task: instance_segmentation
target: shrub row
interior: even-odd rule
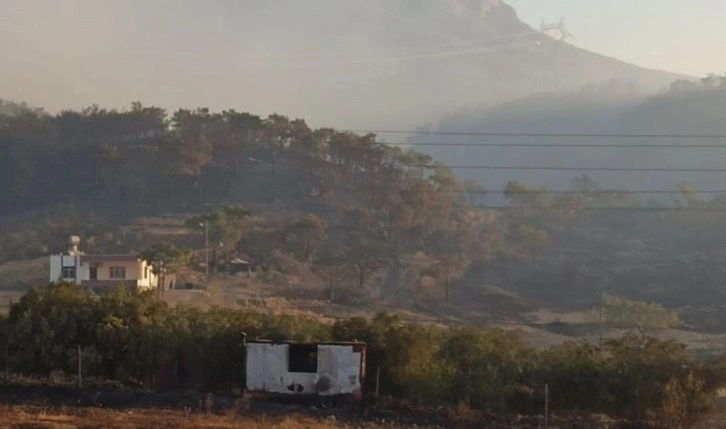
[[[668,427],[683,427],[708,409],[726,374],[722,362],[701,363],[693,359],[682,344],[633,335],[605,342],[602,348],[578,341],[539,351],[527,346],[516,333],[495,329],[473,328],[440,328],[402,323],[394,316],[382,313],[372,319],[354,318],[328,323],[308,318],[272,316],[221,308],[206,310],[182,307],[172,308],[145,293],[134,293],[121,289],[101,296],[82,292],[72,285],[58,284],[29,291],[0,322],[0,345],[5,352],[1,357],[3,367],[20,374],[46,376],[55,371],[75,372],[79,345],[86,375],[155,387],[161,386],[163,375],[171,373],[178,384],[205,389],[223,389],[241,386],[244,375],[241,336],[279,340],[360,340],[368,343],[367,380],[370,388],[379,372],[380,393],[418,405],[465,405],[472,408],[502,412],[540,413],[544,404],[544,385],[548,385],[550,409],[556,412],[590,412],[637,419],[647,418],[670,422]]]

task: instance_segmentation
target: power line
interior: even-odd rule
[[[684,207],[672,206],[668,207],[662,206],[588,206],[582,207],[574,206],[519,205],[500,205],[496,206],[457,204],[437,204],[426,206],[430,208],[455,208],[488,211],[486,210],[499,211],[522,211],[526,210],[537,211],[595,211],[616,212],[647,213],[660,212],[676,213],[699,212],[726,212],[726,207]]]
[[[518,206],[492,206],[472,207],[485,210],[531,210],[554,211],[565,211],[569,210],[582,211],[606,211],[647,212],[726,212],[726,207],[722,208],[714,207],[563,207],[541,206]],[[451,207],[459,207],[452,204]]]
[[[671,139],[726,139],[726,134],[627,134],[613,133],[609,134],[603,133],[556,133],[534,132],[528,133],[506,132],[475,132],[441,131],[405,130],[366,130],[359,129],[355,130],[343,130],[351,133],[364,134],[389,134],[398,135],[402,134],[417,135],[470,136],[505,137],[542,137],[565,138],[594,138],[633,139],[637,138],[652,139],[670,138]]]
[[[591,206],[579,207],[532,205],[477,205],[449,203],[428,205],[428,207],[441,208],[464,208],[478,210],[496,210],[507,211],[526,210],[559,211],[573,210],[582,211],[646,212],[726,212],[726,207],[679,207],[673,206],[669,207],[659,206]],[[129,222],[103,220],[104,214],[98,214],[92,219],[79,219],[79,223],[87,225],[99,224],[104,226],[135,227],[146,227],[153,226],[175,228],[186,228],[183,224],[172,224],[161,222],[144,222],[145,219],[158,217],[151,213],[134,214]],[[602,192],[608,195],[608,191],[591,191],[587,193],[579,193],[575,191],[560,191],[524,192],[516,191],[509,193],[522,194],[543,195],[547,193],[560,194],[603,195]],[[96,207],[102,208],[117,207],[118,203],[106,202],[99,204],[90,199],[70,204],[80,206],[84,204],[92,204]],[[679,194],[681,191],[671,191],[659,190],[657,191],[629,191],[625,193],[642,193]],[[726,190],[721,191],[715,190],[709,190],[702,193],[726,194]],[[161,217],[171,221],[178,220],[179,216]],[[136,207],[141,209],[150,207],[154,204],[142,204]],[[506,191],[493,191],[489,194],[502,194]],[[442,194],[451,192],[456,193],[452,191],[437,191],[436,193]],[[462,191],[460,196],[466,196],[466,192]],[[484,195],[487,191],[477,191]],[[180,216],[189,213],[179,213]],[[52,204],[61,204],[56,201]]]
[[[533,38],[537,40],[543,41],[547,40],[542,34],[530,30],[521,32],[505,34],[505,35],[484,39],[459,39],[454,41],[436,44],[428,44],[421,46],[406,46],[392,47],[391,50],[407,50],[411,51],[424,49],[439,48],[455,47],[469,45],[475,45],[486,44],[499,41],[505,41],[510,39]]]
[[[644,149],[651,148],[704,149],[726,149],[726,144],[697,144],[675,143],[668,144],[660,143],[651,143],[647,144],[639,143],[618,144],[614,143],[533,143],[511,142],[466,142],[446,141],[424,142],[391,142],[381,141],[375,143],[381,146],[400,147],[488,147],[547,148],[612,148],[627,149],[631,148]],[[680,136],[652,135],[639,137],[652,139],[665,138],[677,139],[681,138],[726,139],[726,136],[709,135],[691,136]],[[635,138],[635,136],[617,135],[604,135],[598,136],[574,135],[570,134],[562,137],[603,138],[612,138],[616,139]],[[22,149],[22,154],[45,155],[50,157],[58,154],[44,149]],[[558,137],[554,135],[535,135],[507,134],[495,136],[502,137]]]
[[[562,195],[608,195],[651,194],[683,194],[685,191],[677,190],[607,190],[597,191],[555,190],[541,190],[536,189],[529,191],[517,191],[497,190],[491,191],[483,190],[439,191],[442,193],[463,194],[461,195],[472,194],[516,194],[539,195],[549,194]],[[692,193],[697,194],[726,194],[726,189],[722,190],[693,190]]]
[[[632,194],[683,194],[685,191],[678,189],[659,189],[655,190],[639,189],[613,189],[591,190],[561,190],[542,188],[540,189],[534,188],[530,190],[509,190],[503,189],[489,190],[485,188],[483,189],[475,189],[469,190],[465,189],[455,190],[436,190],[437,193],[470,195],[468,194],[535,194],[580,195],[609,195]],[[102,204],[119,205],[129,201],[122,200],[115,196],[98,196],[75,198],[68,196],[63,196],[61,200],[57,200],[59,204],[71,205],[76,204],[101,202]],[[706,189],[704,190],[694,189],[689,193],[700,194],[726,194],[726,188],[722,189]],[[58,196],[58,192],[39,192],[32,195],[35,197],[49,197]],[[140,205],[151,204],[156,204],[149,202],[150,197],[146,194],[142,199]],[[134,196],[130,196],[126,198],[133,204]],[[27,182],[25,183],[49,184],[45,182]],[[238,204],[233,202],[227,203],[218,203],[222,205],[229,204]],[[208,208],[216,204],[211,203],[205,207]]]
[[[597,143],[593,144],[561,143],[524,143],[514,142],[510,143],[494,142],[408,142],[380,142],[379,145],[399,147],[499,147],[521,147],[546,148],[550,147],[555,148],[651,148],[676,148],[681,149],[704,148],[715,148],[719,149],[726,148],[726,144],[626,144],[615,144],[609,143],[601,144]]]
[[[517,36],[503,37],[501,43],[481,46],[481,44],[498,41],[492,38],[489,42],[484,40],[480,42],[471,43],[469,48],[466,43],[457,48],[455,44],[448,49],[433,52],[411,53],[401,55],[367,58],[358,56],[357,59],[342,60],[337,57],[328,59],[324,58],[314,58],[303,61],[290,61],[289,56],[278,60],[256,60],[246,61],[247,65],[272,66],[284,66],[298,68],[348,66],[371,66],[403,63],[424,60],[435,60],[457,56],[492,53],[497,53],[501,51],[520,48],[539,48],[545,43],[551,43],[552,41],[535,33],[532,38],[524,38]],[[514,39],[509,41],[505,39]]]
[[[659,167],[653,168],[635,168],[603,167],[563,167],[559,166],[555,167],[529,166],[510,166],[488,165],[448,165],[444,164],[438,165],[422,164],[411,166],[417,168],[424,168],[435,169],[439,168],[462,169],[504,170],[534,170],[557,171],[612,171],[623,172],[627,171],[642,172],[726,172],[726,168],[663,168]]]
[[[726,207],[722,208],[714,207],[701,207],[697,208],[685,207],[651,207],[645,206],[629,207],[607,206],[578,207],[560,206],[533,206],[511,205],[487,206],[489,205],[472,205],[451,203],[453,204],[440,204],[428,205],[429,208],[460,208],[478,210],[482,210],[515,211],[519,210],[562,211],[572,210],[579,211],[605,211],[654,212],[722,212],[726,211]],[[137,218],[153,217],[153,214],[134,216],[127,222],[119,221],[110,221],[102,219],[103,215],[99,214],[97,219],[79,219],[77,223],[86,226],[113,226],[133,228],[158,227],[162,228],[188,228],[184,225],[157,223],[154,222],[150,223],[139,222]],[[99,207],[111,207],[111,205],[103,205]]]

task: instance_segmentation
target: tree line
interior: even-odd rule
[[[104,231],[108,223],[122,221],[134,214],[151,214],[170,211],[207,212],[189,220],[188,226],[209,222],[213,255],[243,250],[268,265],[277,251],[286,252],[316,272],[324,282],[345,284],[362,291],[377,273],[392,294],[404,296],[418,295],[416,282],[404,282],[396,273],[422,271],[436,279],[440,290],[454,282],[472,262],[492,260],[506,238],[507,228],[494,213],[485,213],[474,206],[486,195],[483,187],[457,180],[451,170],[422,153],[380,143],[373,134],[362,135],[325,128],[311,129],[304,121],[274,114],[265,118],[232,110],[213,112],[205,108],[178,110],[170,114],[159,108],[133,103],[129,110],[119,111],[94,107],[50,115],[23,107],[0,118],[0,203],[9,213],[36,208],[33,223],[26,215],[11,224],[14,231],[24,222],[23,233],[10,231],[0,241],[0,259],[22,259],[60,250],[67,232],[92,237],[97,248],[133,245],[133,239]],[[541,250],[544,236],[523,232],[508,235],[522,242],[524,247]],[[208,211],[208,202],[242,203],[257,208],[242,215],[231,208]],[[244,218],[251,212],[268,223],[243,233]],[[413,255],[423,255],[425,262],[419,268],[409,262]],[[283,223],[272,223],[280,213],[289,217]],[[274,229],[273,224],[284,229],[284,238]],[[139,243],[145,248],[155,243]]]
[[[108,110],[97,106],[50,115],[23,105],[13,105],[0,114],[0,205],[5,215],[0,223],[0,260],[22,260],[64,250],[67,235],[78,234],[89,238],[89,251],[140,251],[157,244],[123,226],[136,216],[166,213],[196,213],[187,223],[197,241],[175,242],[176,247],[200,247],[200,223],[209,223],[211,259],[216,261],[242,253],[283,273],[281,260],[291,257],[314,273],[322,286],[346,291],[337,295],[365,304],[367,294],[402,302],[424,301],[434,303],[461,300],[475,285],[493,281],[529,292],[594,299],[598,287],[623,295],[638,294],[654,275],[663,274],[661,284],[652,286],[678,304],[683,290],[695,286],[684,278],[695,278],[707,293],[687,295],[710,302],[722,293],[715,285],[720,274],[712,260],[700,257],[686,265],[666,264],[657,273],[626,272],[611,279],[611,266],[629,267],[640,258],[669,257],[669,253],[635,249],[622,260],[608,261],[599,254],[620,255],[622,243],[647,242],[653,247],[674,244],[697,255],[703,247],[720,244],[718,228],[724,198],[701,201],[697,189],[685,182],[679,185],[681,195],[675,206],[694,211],[670,213],[638,209],[664,207],[662,202],[643,202],[627,191],[605,188],[587,176],[574,177],[568,194],[511,180],[504,191],[508,209],[496,211],[487,204],[487,191],[482,185],[459,180],[450,168],[417,151],[384,144],[374,135],[308,127],[305,121],[275,114],[264,117],[232,110],[214,112],[204,108],[171,111],[136,102],[127,110]],[[575,254],[564,262],[562,254]]]

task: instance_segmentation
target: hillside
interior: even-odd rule
[[[723,218],[723,197],[726,193],[721,169],[726,161],[722,146],[724,138],[695,138],[687,135],[726,136],[726,78],[710,75],[697,83],[679,82],[663,93],[647,97],[628,95],[627,86],[592,87],[577,92],[542,94],[506,103],[496,107],[453,114],[432,128],[433,134],[410,136],[411,145],[434,143],[420,148],[447,165],[534,167],[555,167],[551,170],[524,170],[454,169],[458,177],[485,184],[489,191],[485,200],[490,205],[511,204],[518,196],[507,192],[514,181],[528,185],[529,199],[520,196],[520,204],[540,206],[549,211],[552,198],[584,192],[585,200],[578,203],[589,208],[589,212],[568,228],[560,229],[543,220],[538,224],[549,229],[551,242],[538,269],[516,266],[509,271],[498,269],[489,281],[530,288],[535,277],[543,290],[552,290],[554,295],[572,297],[585,289],[592,291],[602,289],[641,299],[662,301],[675,306],[688,302],[691,307],[684,311],[711,326],[719,325],[714,315],[721,311],[724,301],[719,282],[723,266],[719,244],[724,238],[718,225]],[[514,133],[510,136],[446,135],[449,130],[459,133]],[[676,135],[671,138],[616,137],[627,135]],[[545,133],[554,136],[516,136],[517,133]],[[610,168],[616,171],[589,171],[587,167]],[[617,169],[643,169],[647,171],[621,171]],[[562,137],[557,133],[585,136]],[[661,145],[654,149],[643,145]],[[542,147],[561,144],[565,147]],[[570,290],[567,285],[579,285]]]
[[[222,264],[238,256],[251,259],[266,269],[283,273],[288,288],[313,288],[318,299],[331,283],[336,289],[336,302],[366,307],[408,301],[412,295],[430,301],[441,295],[441,270],[446,268],[452,277],[461,273],[469,256],[482,259],[491,255],[475,251],[481,243],[471,239],[492,233],[497,221],[492,213],[477,213],[462,202],[463,189],[446,167],[432,164],[425,155],[379,145],[372,136],[309,128],[304,121],[273,114],[266,118],[230,111],[215,114],[205,109],[179,110],[169,116],[161,109],[134,104],[131,110],[121,112],[90,108],[82,112],[68,111],[55,116],[33,113],[4,117],[0,129],[2,182],[0,189],[0,258],[7,262],[40,257],[64,249],[68,234],[82,234],[86,250],[111,252],[138,251],[163,240],[199,250],[202,231],[191,220],[195,216],[214,222],[210,234],[212,259]],[[23,282],[7,277],[3,286],[16,288]],[[423,287],[420,283],[422,276],[430,278]],[[245,211],[227,207],[242,204]]]
[[[548,37],[520,21],[514,9],[502,1],[480,0],[459,1],[460,9],[450,9],[445,1],[423,1],[413,13],[396,2],[390,2],[379,11],[381,23],[371,25],[380,29],[380,34],[367,42],[379,48],[393,43],[412,47],[408,53],[396,55],[387,54],[366,64],[376,78],[356,80],[341,90],[346,97],[357,100],[357,105],[346,107],[345,114],[355,114],[355,120],[332,113],[335,123],[366,128],[374,125],[401,128],[426,120],[435,120],[454,110],[464,107],[488,106],[537,93],[573,91],[588,85],[602,85],[614,82],[630,85],[632,93],[646,94],[658,91],[684,76],[643,68],[591,52]],[[373,108],[379,100],[385,100],[387,120],[378,116]],[[323,89],[321,97],[338,97],[338,93]],[[352,38],[352,34],[340,34],[343,39]]]
[[[414,145],[433,141],[442,145],[421,148],[436,159],[448,165],[494,165],[524,167],[548,167],[583,168],[583,172],[607,187],[650,191],[676,189],[680,182],[690,182],[698,189],[723,189],[722,177],[718,172],[670,171],[629,172],[587,171],[587,168],[718,169],[726,162],[725,154],[718,146],[725,139],[682,138],[677,136],[726,135],[726,77],[710,76],[697,83],[677,82],[667,90],[651,96],[637,95],[629,85],[618,83],[590,87],[576,91],[538,94],[492,107],[464,110],[452,113],[429,128],[434,134],[411,136],[408,141]],[[488,184],[491,188],[502,189],[509,179],[539,183],[555,189],[566,189],[571,178],[579,173],[575,171],[500,171],[463,169],[455,171],[460,177]],[[515,136],[441,136],[434,133],[450,131],[461,133],[503,133]],[[622,135],[676,135],[669,139],[637,138],[617,138]],[[505,147],[509,143],[515,144],[554,145],[564,144],[568,147]],[[461,147],[461,143],[474,144],[502,143],[504,147]],[[554,134],[554,136],[517,136],[517,133]],[[650,144],[684,146],[650,148],[641,146]],[[623,145],[623,147],[604,147],[588,148],[587,145]],[[556,134],[583,134],[587,136],[561,137]],[[644,199],[664,195],[638,195]],[[710,144],[713,147],[691,147]],[[605,135],[600,137],[586,135]]]
[[[353,314],[370,315],[384,308],[417,318],[441,319],[459,323],[547,323],[563,319],[588,324],[587,312],[596,304],[599,290],[632,299],[660,302],[678,311],[687,325],[720,332],[725,294],[720,281],[723,264],[722,200],[700,201],[687,188],[672,195],[674,212],[581,175],[562,194],[514,180],[507,185],[503,203],[489,203],[486,188],[496,191],[499,186],[459,181],[452,170],[423,153],[380,144],[376,136],[310,128],[303,120],[274,115],[265,118],[235,111],[178,110],[171,114],[135,102],[130,110],[116,111],[93,107],[80,112],[69,111],[53,116],[36,111],[1,118],[0,139],[3,149],[0,159],[0,260],[5,273],[2,288],[16,292],[38,281],[41,264],[12,262],[39,258],[64,249],[68,235],[79,233],[88,252],[138,252],[162,241],[193,250],[191,264],[180,269],[181,282],[204,284],[199,264],[204,260],[204,233],[198,223],[211,221],[210,252],[214,281],[207,285],[212,297],[192,301],[212,305],[253,305],[264,297],[271,311],[299,311],[337,317]],[[223,274],[225,263],[237,257],[250,260],[264,271],[250,278]]]

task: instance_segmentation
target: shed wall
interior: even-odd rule
[[[288,364],[289,344],[251,343],[247,345],[246,379],[246,386],[249,391],[293,395],[318,394],[322,396],[327,396],[356,393],[362,389],[361,378],[361,364],[362,356],[361,352],[355,352],[352,345],[318,345],[318,373],[292,373],[288,371]],[[316,385],[322,376],[328,377],[331,381],[330,388],[325,391],[317,392]]]

